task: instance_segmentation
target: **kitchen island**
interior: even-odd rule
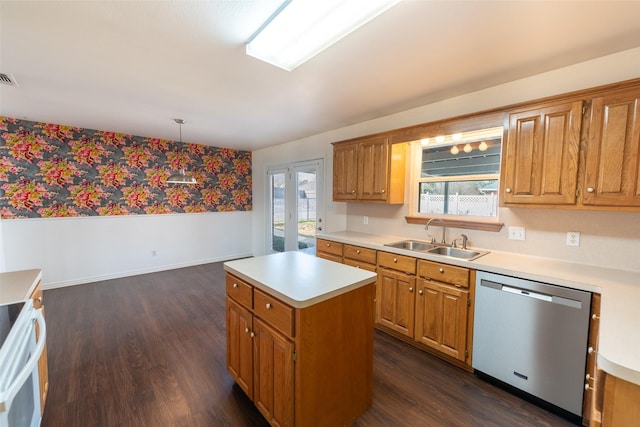
[[[286,252],[226,262],[223,267],[227,273],[226,286],[227,369],[236,382],[251,399],[270,424],[284,426],[346,426],[367,410],[372,403],[375,273],[355,268],[296,252]]]

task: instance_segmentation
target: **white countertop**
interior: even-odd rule
[[[304,308],[371,283],[375,282],[377,275],[375,273],[341,264],[298,252],[284,252],[275,254],[229,261],[224,263],[224,269],[256,287],[265,291],[280,299],[295,308]]]
[[[599,367],[611,374],[640,386],[640,272],[611,269],[539,257],[495,251],[471,261],[450,258],[384,246],[384,244],[404,240],[406,237],[367,234],[356,232],[336,232],[317,236],[339,242],[361,246],[465,267],[588,291],[601,294],[601,304],[598,361]]]
[[[9,304],[25,300],[29,298],[36,286],[42,277],[42,273],[40,269],[32,269],[30,270],[25,270],[0,273],[0,305]]]

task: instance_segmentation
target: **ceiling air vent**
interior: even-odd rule
[[[1,84],[5,84],[18,87],[18,85],[16,81],[11,74],[0,73],[0,82]]]

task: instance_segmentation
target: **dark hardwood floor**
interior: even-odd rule
[[[45,291],[50,389],[42,423],[43,427],[104,426],[267,426],[266,422],[226,372],[225,357],[225,284],[222,263],[213,263],[194,267]],[[353,424],[358,427],[372,426],[567,426],[572,424],[482,380],[382,333],[376,332],[375,341],[373,406]]]

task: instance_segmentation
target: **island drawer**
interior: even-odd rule
[[[253,309],[253,287],[249,284],[233,275],[227,273],[226,278],[226,290],[227,296],[232,298],[239,303],[249,309]]]
[[[337,242],[321,239],[317,239],[317,251],[327,253],[341,257],[342,257],[343,253],[343,244]]]
[[[347,258],[371,264],[376,264],[376,250],[350,245],[344,245],[344,258]]]
[[[255,288],[254,297],[254,314],[262,319],[273,327],[289,337],[294,337],[294,324],[293,326],[294,309],[275,298]]]
[[[379,266],[399,271],[410,274],[416,274],[416,258],[380,251],[378,251],[378,264]]]
[[[469,288],[469,269],[425,260],[420,260],[418,263],[418,276],[440,282],[451,284],[458,287]]]

